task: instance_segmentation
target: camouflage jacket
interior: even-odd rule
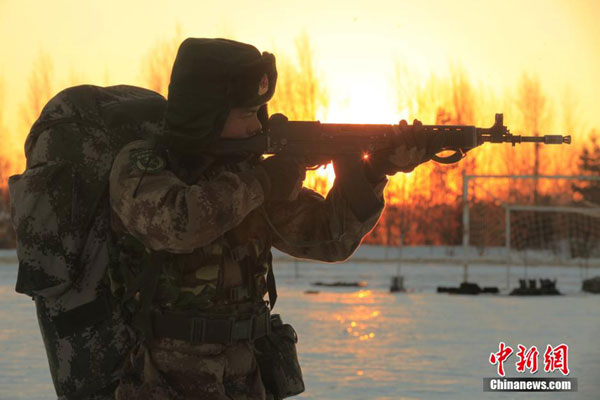
[[[225,165],[206,159],[194,170],[179,169],[163,157],[152,154],[152,146],[148,141],[140,140],[127,144],[116,157],[110,175],[110,196],[113,230],[130,235],[149,250],[163,250],[175,255],[162,271],[157,294],[161,306],[172,309],[193,309],[212,306],[210,299],[219,278],[225,288],[239,286],[244,283],[239,261],[247,256],[253,257],[256,263],[254,274],[262,278],[270,266],[265,262],[272,246],[295,257],[330,262],[345,260],[357,249],[362,239],[374,226],[381,214],[383,207],[363,223],[359,222],[350,209],[339,187],[335,184],[326,197],[304,187],[295,201],[265,203],[261,185],[250,171],[255,166],[248,160]],[[374,189],[381,199],[386,182],[382,182]],[[262,286],[261,295],[267,292]],[[146,165],[146,173],[140,178]]]

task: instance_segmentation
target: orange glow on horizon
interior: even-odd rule
[[[508,3],[500,0],[480,3],[476,8],[467,0],[452,2],[433,0],[426,10],[418,0],[367,8],[351,3],[314,13],[310,7],[297,7],[297,13],[289,16],[287,3],[273,3],[265,13],[256,13],[253,5],[239,2],[229,9],[216,2],[197,3],[187,0],[166,5],[150,0],[151,6],[141,9],[133,3],[108,1],[94,4],[69,0],[57,4],[40,2],[33,11],[28,3],[6,0],[0,3],[0,34],[9,39],[0,43],[3,54],[9,54],[0,73],[0,130],[3,145],[0,151],[0,187],[5,188],[8,176],[24,170],[23,142],[39,110],[51,96],[66,87],[86,83],[103,86],[126,84],[141,86],[166,94],[172,62],[178,46],[185,37],[224,37],[245,42],[276,55],[279,74],[276,93],[269,103],[270,112],[282,112],[293,120],[319,120],[323,122],[396,124],[404,118],[410,125],[415,117],[425,124],[458,124],[490,127],[496,112],[504,112],[505,124],[517,135],[573,133],[573,146],[541,146],[541,174],[577,175],[579,152],[600,123],[597,105],[600,35],[594,16],[600,12],[600,2],[548,2],[541,12],[536,2]],[[386,242],[380,232],[398,236],[398,224],[419,212],[457,223],[462,191],[462,170],[470,174],[532,174],[534,146],[485,145],[469,152],[457,165],[442,166],[429,161],[409,173],[399,173],[389,179],[385,194],[387,208],[379,224],[378,243]],[[511,195],[525,202],[532,189],[522,182],[509,188],[505,182],[480,182],[471,192],[491,202]],[[332,164],[308,172],[304,185],[326,196],[336,179]],[[540,180],[539,189],[545,197],[562,199],[570,194],[569,187],[558,187]],[[417,227],[410,232],[412,243],[424,240]],[[504,31],[507,20],[520,29]],[[456,30],[457,19],[472,21]],[[459,225],[449,225],[448,230],[458,231]],[[95,20],[81,18],[93,12]],[[369,161],[374,157],[365,153],[362,160]],[[428,240],[427,244],[436,244],[443,239]],[[531,19],[532,12],[539,12],[539,18]]]

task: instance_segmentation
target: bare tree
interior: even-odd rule
[[[144,86],[166,97],[168,94],[168,88],[172,66],[176,56],[178,48],[183,38],[181,27],[178,25],[174,36],[170,38],[158,41],[147,53],[142,62],[142,79]]]
[[[22,150],[27,135],[31,127],[40,114],[43,108],[54,94],[54,69],[51,57],[42,50],[33,63],[33,68],[28,79],[27,94],[25,101],[20,105],[19,110],[20,122],[17,130],[17,134],[13,136],[14,147],[20,150],[15,152],[13,147],[9,166],[14,170],[22,170],[25,165],[25,156]]]
[[[298,77],[299,79],[298,91],[300,96],[305,99],[303,106],[306,117],[313,120],[316,119],[316,113],[319,108],[326,108],[328,104],[328,95],[322,84],[317,76],[314,65],[314,52],[311,46],[309,38],[307,33],[304,33],[297,38],[295,42],[297,53],[300,73]]]
[[[4,122],[4,89],[5,85],[4,80],[1,76],[0,78],[0,140],[2,143],[6,143],[9,141],[9,137],[7,129]]]
[[[269,113],[282,113],[292,120],[316,120],[318,110],[326,110],[329,103],[327,91],[314,65],[314,53],[307,33],[302,33],[295,41],[297,63],[295,64],[283,54],[277,54],[277,63],[278,75],[277,88],[274,96],[269,103]],[[307,171],[306,186],[324,195],[331,188],[331,183],[327,176],[320,174],[316,171]]]
[[[575,93],[570,86],[565,86],[560,97],[560,107],[562,118],[562,132],[557,132],[564,135],[570,135],[576,138],[574,142],[581,146],[581,141],[577,141],[578,138],[582,138],[585,130],[584,124],[577,118],[580,109],[578,99]],[[551,173],[556,174],[577,174],[577,152],[566,148],[563,146],[553,146],[546,149],[552,163],[551,165],[552,169]]]
[[[476,111],[475,106],[475,94],[471,83],[465,70],[462,66],[453,63],[450,67],[450,78],[452,85],[452,106],[454,114],[454,122],[459,125],[470,124],[474,124]]]
[[[298,70],[289,59],[282,55],[277,55],[277,66],[278,72],[277,87],[274,96],[269,103],[269,111],[272,113],[280,113],[284,114],[291,119],[304,119],[303,113],[298,110],[301,109],[295,105],[300,101],[299,95],[296,91]]]
[[[591,130],[589,134],[590,141],[584,146],[579,156],[579,160],[578,165],[580,174],[585,175],[598,176],[600,173],[600,142],[598,132],[595,130]],[[595,207],[600,206],[600,184],[597,182],[586,182],[588,183],[577,184],[573,184],[572,188],[584,202]]]
[[[547,126],[550,118],[548,100],[546,95],[543,91],[538,76],[531,76],[524,72],[519,83],[516,102],[522,121],[523,127],[527,135],[539,136],[543,127]],[[541,146],[537,142],[534,147],[533,174],[536,176],[540,174],[541,158]],[[538,179],[534,179],[533,198],[535,204],[539,201],[538,185]]]
[[[314,53],[307,34],[303,33],[295,41],[297,60],[297,66],[282,55],[277,55],[278,71],[278,81],[276,94],[269,104],[270,111],[284,113],[291,119],[315,120],[318,110],[327,109],[329,102],[328,94],[314,66]]]
[[[0,142],[4,144],[3,150],[0,154],[0,195],[6,188],[8,176],[8,167],[9,167],[7,159],[8,155],[9,155],[7,150],[12,147],[11,143],[12,139],[10,134],[4,121],[4,98],[4,90],[5,85],[4,80],[0,76]]]
[[[584,135],[584,124],[577,118],[579,111],[579,104],[578,99],[575,93],[569,86],[565,86],[561,92],[558,101],[560,107],[556,115],[560,117],[560,123],[555,123],[557,131],[549,131],[543,133],[550,134],[554,134],[571,135],[574,139],[573,144],[568,146],[544,146],[544,173],[554,175],[575,175],[579,173],[578,166],[578,158],[584,144],[588,141],[581,139],[590,137]],[[556,194],[561,193],[566,201],[572,201],[572,195],[571,184],[567,182],[561,182],[555,181],[552,186],[551,192]],[[558,196],[554,195],[553,196],[558,199]]]
[[[42,51],[34,61],[32,70],[28,80],[28,86],[26,102],[20,106],[20,111],[21,121],[24,133],[20,139],[24,140],[26,134],[31,126],[39,116],[44,106],[50,99],[54,93],[53,89],[54,77],[54,69],[52,60],[48,54]]]
[[[11,163],[8,158],[9,154],[6,150],[9,146],[3,146],[3,151],[0,155],[0,248],[14,247],[14,233],[10,219],[10,203],[8,190],[7,186],[8,178],[14,172]],[[4,80],[0,76],[0,142],[5,143],[10,143],[10,135],[4,120]]]

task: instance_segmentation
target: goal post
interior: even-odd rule
[[[475,250],[481,255],[494,249],[496,254],[504,254],[504,260],[497,261],[508,266],[518,264],[525,266],[531,265],[558,265],[586,267],[591,266],[600,266],[600,206],[577,201],[571,189],[573,184],[579,182],[600,183],[600,177],[590,176],[539,175],[468,175],[463,173],[463,230],[464,280],[468,280],[468,266]],[[547,192],[542,197],[544,204],[534,204],[527,192],[527,180],[535,180],[539,182],[546,181]]]

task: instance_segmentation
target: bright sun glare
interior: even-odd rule
[[[390,94],[388,88],[389,84],[383,77],[376,81],[372,79],[365,81],[359,81],[355,78],[353,82],[340,91],[340,98],[333,99],[331,108],[326,111],[326,114],[318,115],[319,119],[323,122],[335,123],[392,124],[396,124],[402,119],[408,119],[408,109],[400,110],[397,109],[397,100]]]
[[[382,77],[380,80],[366,79],[361,81],[355,79],[352,84],[344,88],[345,92],[342,98],[332,102],[332,107],[326,111],[326,114],[317,115],[320,122],[328,123],[383,124],[396,124],[402,119],[408,120],[409,116],[408,108],[399,111],[396,107],[397,101],[393,99],[386,87],[389,83]],[[333,184],[335,176],[332,164],[328,164],[326,167],[322,167],[315,171],[315,174],[320,177],[326,177],[329,185]],[[368,155],[363,155],[363,160],[368,160]]]

